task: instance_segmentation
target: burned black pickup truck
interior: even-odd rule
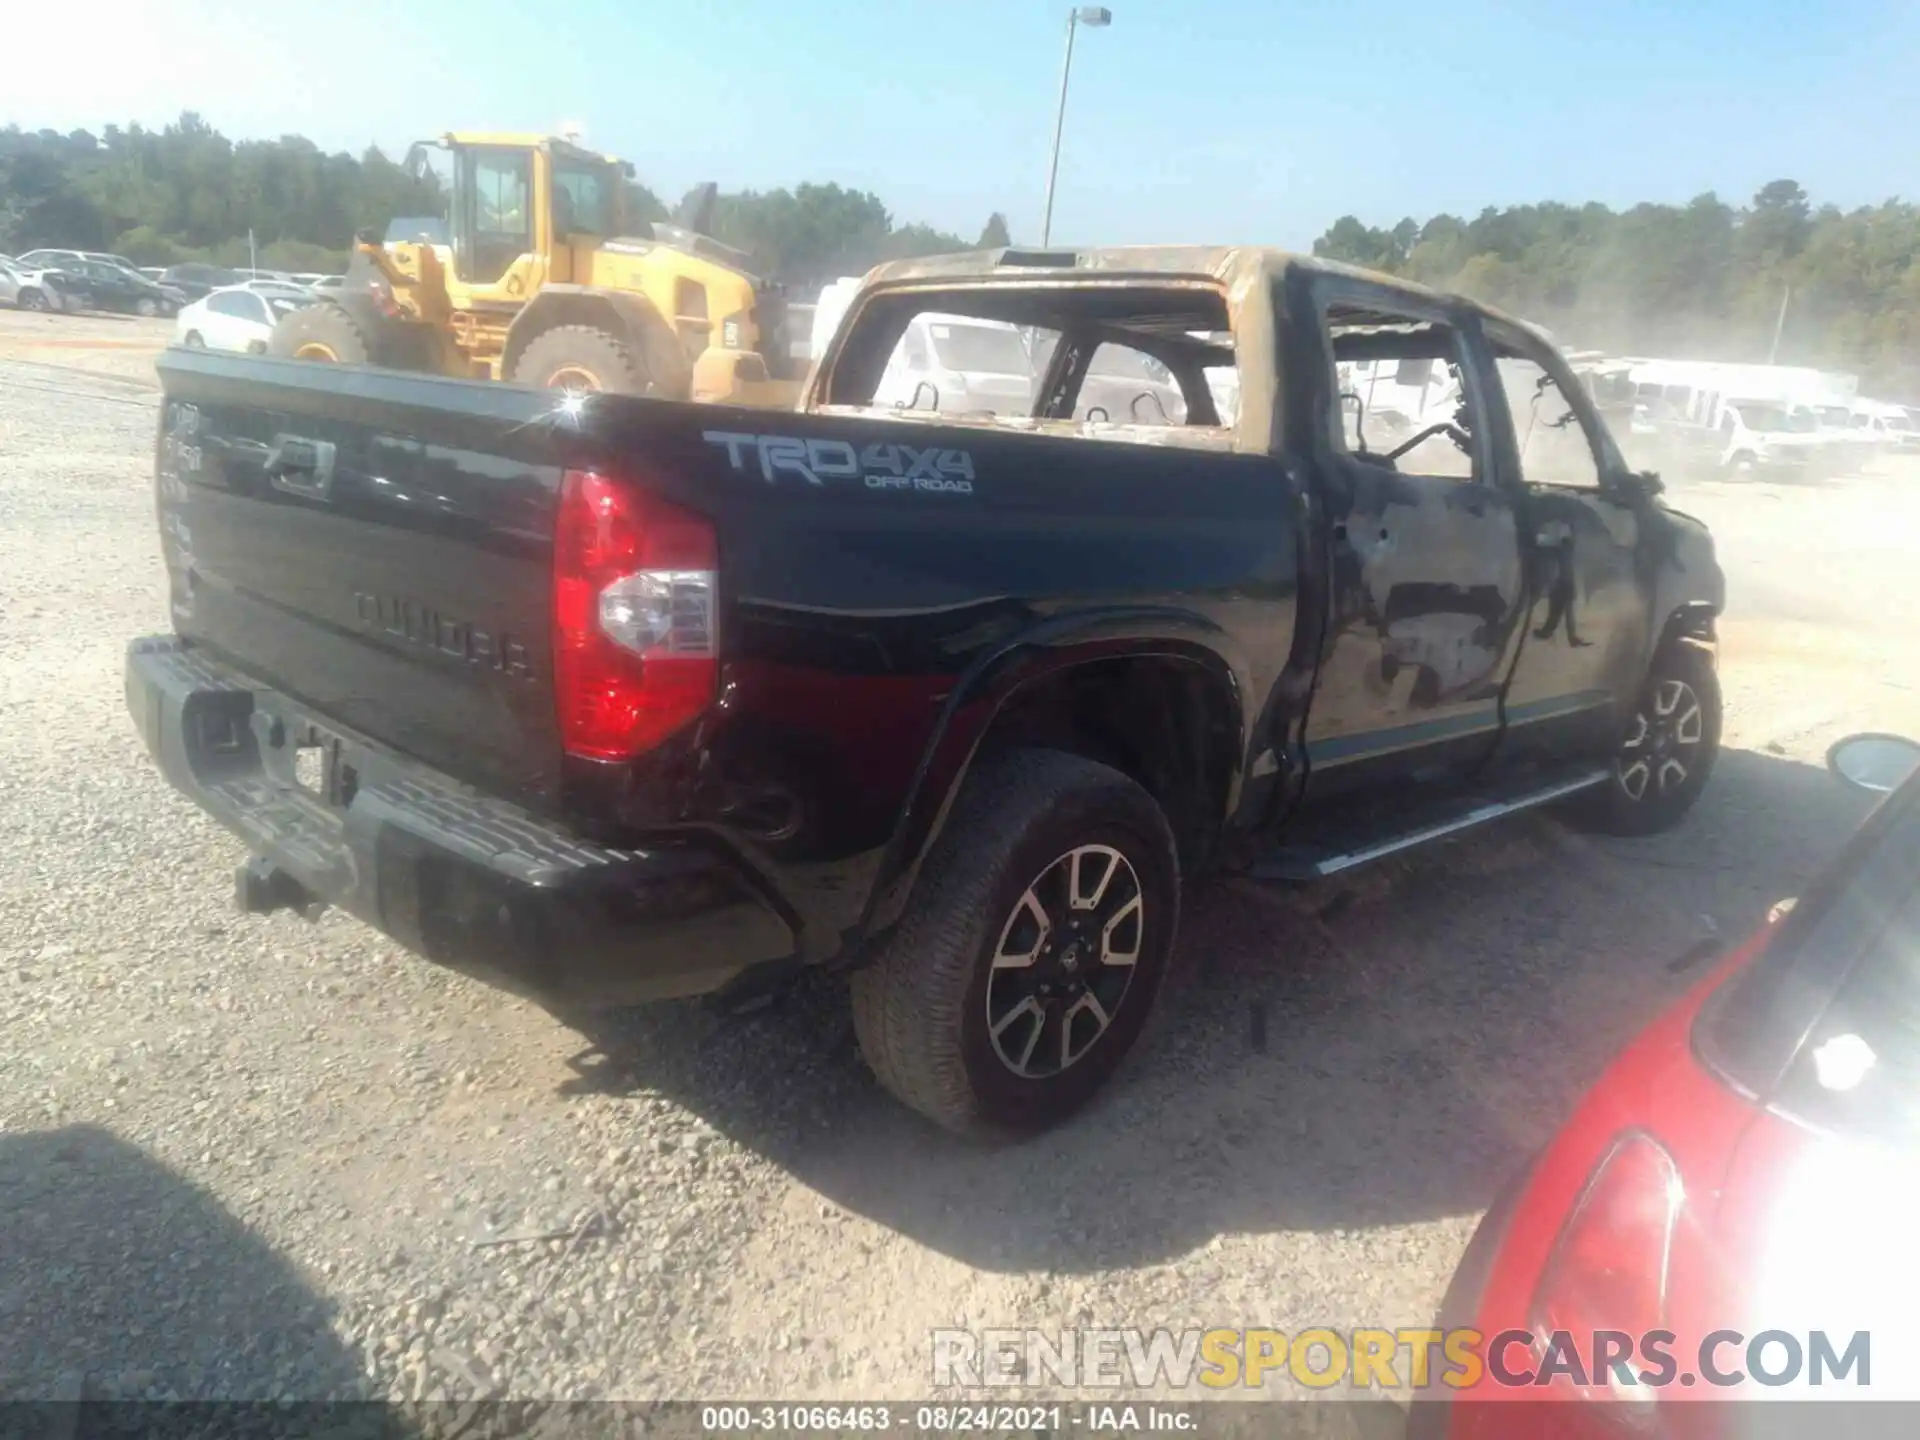
[[[989,252],[874,271],[792,413],[552,391],[175,349],[166,353],[157,489],[174,633],[130,645],[126,689],[133,718],[168,779],[245,840],[245,907],[341,905],[424,956],[567,1007],[708,994],[740,1001],[814,966],[849,975],[858,1037],[882,1083],[943,1126],[992,1134],[1055,1123],[1096,1091],[1134,1043],[1167,971],[1185,879],[1222,869],[1281,882],[1311,880],[1536,805],[1624,834],[1675,824],[1706,784],[1721,724],[1713,642],[1724,586],[1704,527],[1664,506],[1655,477],[1631,473],[1556,349],[1528,326],[1459,299],[1303,257],[1248,249],[1158,248],[1077,253]]]

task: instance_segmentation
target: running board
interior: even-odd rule
[[[1504,797],[1470,795],[1457,797],[1451,806],[1416,814],[1412,828],[1349,837],[1345,845],[1284,845],[1255,861],[1248,872],[1250,878],[1273,881],[1304,882],[1327,878],[1400,852],[1413,849],[1511,815],[1552,803],[1609,781],[1612,771],[1601,766],[1572,777]]]

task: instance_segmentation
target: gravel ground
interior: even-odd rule
[[[1920,729],[1906,633],[1872,596],[1899,593],[1920,519],[1920,490],[1895,473],[1817,489],[1702,486],[1676,498],[1719,529],[1734,592],[1727,632],[1728,747],[1706,799],[1680,832],[1648,842],[1593,842],[1532,818],[1332,887],[1290,893],[1222,883],[1195,895],[1163,1013],[1110,1097],[1061,1134],[1000,1151],[954,1143],[882,1098],[860,1065],[840,995],[824,984],[745,1021],[671,1005],[571,1030],[534,1007],[418,961],[343,916],[240,918],[229,900],[240,847],[159,781],[124,714],[119,668],[126,639],[167,627],[148,473],[154,423],[149,371],[132,351],[25,361],[0,340],[0,947],[0,1399],[70,1394],[200,1396],[921,1398],[930,1388],[928,1329],[941,1325],[1390,1325],[1426,1323],[1481,1209],[1616,1046],[1690,978],[1671,963],[1708,933],[1737,936],[1798,884],[1865,808],[1819,768],[1824,745],[1851,728]]]

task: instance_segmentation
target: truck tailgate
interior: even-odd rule
[[[345,727],[498,795],[549,809],[557,796],[561,758],[552,691],[552,542],[561,473],[552,436],[553,398],[516,389],[345,367],[168,351],[157,364],[165,392],[157,457],[158,506],[175,631]]]

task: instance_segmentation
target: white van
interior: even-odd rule
[[[1770,474],[1790,479],[1821,469],[1831,447],[1819,431],[1817,420],[1808,410],[1794,410],[1775,402],[1740,399],[1721,402],[1715,426],[1719,441],[1719,468],[1733,475],[1757,477]]]
[[[1897,451],[1920,452],[1920,429],[1904,407],[1882,402],[1861,399],[1853,404],[1850,425],[1854,433],[1873,445],[1879,454]]]

